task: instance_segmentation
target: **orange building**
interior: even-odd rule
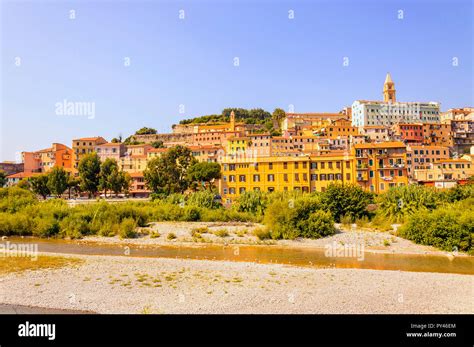
[[[446,146],[451,147],[453,144],[451,130],[451,123],[439,124],[431,124],[425,123],[422,125],[423,137],[423,144],[430,145]]]
[[[72,149],[62,144],[57,143],[53,143],[52,147],[33,152],[22,152],[22,160],[24,164],[24,172],[48,172],[54,167],[61,167],[68,171],[71,171],[72,165]]]
[[[359,185],[365,189],[369,190],[376,193],[382,193],[386,191],[391,187],[404,185],[408,184],[408,174],[407,167],[406,146],[401,142],[384,142],[380,143],[375,143],[357,144],[353,146],[353,152],[356,162],[356,180]]]

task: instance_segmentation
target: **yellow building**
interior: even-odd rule
[[[429,166],[430,168],[414,170],[414,177],[418,182],[430,185],[431,184],[441,187],[441,182],[450,182],[465,181],[474,175],[474,167],[471,161],[464,159],[442,159]]]
[[[89,154],[95,151],[97,146],[108,142],[105,139],[99,136],[100,137],[96,137],[84,138],[74,139],[72,142],[73,155],[74,161],[74,169],[77,169],[79,163],[82,158],[87,154]]]
[[[408,184],[407,160],[406,155],[406,146],[401,142],[384,142],[380,143],[373,143],[357,144],[353,146],[352,151],[356,161],[356,180],[359,185],[365,189],[377,193],[382,193],[395,186],[399,186]]]
[[[220,191],[225,202],[231,203],[242,194],[247,191],[258,190],[266,192],[299,190],[305,192],[324,191],[331,182],[337,182],[352,183],[354,178],[354,159],[346,153],[336,151],[330,154],[314,156],[278,157],[241,158],[234,160],[226,157],[222,165],[222,178],[220,182]]]
[[[249,137],[232,137],[228,139],[226,148],[226,152],[228,155],[235,156],[240,156],[238,157],[245,156],[245,155],[251,148],[252,143]]]

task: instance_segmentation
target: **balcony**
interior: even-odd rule
[[[366,176],[357,176],[357,181],[368,181],[368,177]]]

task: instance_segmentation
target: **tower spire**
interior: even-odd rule
[[[394,82],[392,80],[390,73],[388,72],[384,83],[383,92],[384,102],[389,102],[393,103],[396,102],[396,91],[394,86]]]

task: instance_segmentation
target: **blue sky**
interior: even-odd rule
[[[471,0],[422,1],[364,1],[278,1],[262,0],[244,1],[216,0],[198,1],[21,1],[1,0],[1,37],[0,160],[15,160],[16,153],[48,147],[54,141],[70,146],[73,138],[101,135],[109,140],[119,134],[127,136],[142,126],[154,127],[161,132],[169,132],[171,125],[181,119],[206,114],[220,113],[224,107],[263,108],[272,111],[276,106],[287,110],[290,103],[297,112],[336,112],[358,99],[380,99],[386,72],[390,71],[397,90],[397,99],[401,101],[439,101],[443,110],[453,107],[473,106],[473,6]],[[74,102],[90,102],[95,104],[95,117],[57,115],[55,105],[65,99]],[[239,57],[240,66],[234,66],[234,57]],[[124,66],[125,57],[130,58],[130,66]],[[349,66],[343,66],[344,57],[349,58]],[[70,9],[75,11],[75,19],[70,19]],[[184,10],[185,19],[179,19],[180,10]],[[294,10],[294,19],[288,19],[290,10]],[[453,66],[453,56],[458,59],[458,66]],[[398,19],[399,10],[403,10],[403,19]],[[184,105],[185,113],[179,113],[180,105]]]

